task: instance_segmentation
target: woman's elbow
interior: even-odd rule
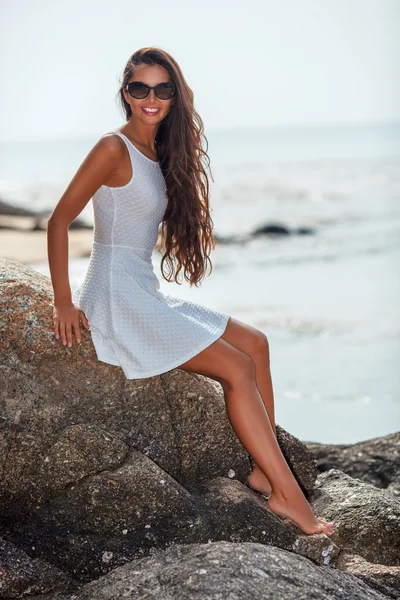
[[[70,225],[70,221],[65,215],[61,214],[55,209],[51,215],[50,216],[47,222],[47,230],[55,228],[60,229],[68,229],[69,225]]]

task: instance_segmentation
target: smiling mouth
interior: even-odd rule
[[[142,107],[142,110],[145,114],[150,115],[155,115],[159,113],[160,111],[160,109],[154,109],[146,108]]]

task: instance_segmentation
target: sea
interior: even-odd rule
[[[256,128],[206,129],[207,152],[210,159],[210,205],[217,245],[211,254],[212,268],[199,287],[169,283],[162,278],[160,267],[161,253],[154,251],[153,264],[160,281],[161,291],[227,312],[235,319],[265,333],[268,338],[277,423],[303,441],[349,444],[398,431],[400,424],[400,122]],[[4,141],[0,143],[0,200],[39,211],[52,210],[85,156],[104,131],[90,137],[23,141]],[[75,290],[84,278],[89,258],[69,260],[71,289]],[[93,223],[93,208],[91,200],[80,216],[89,223]],[[28,266],[49,276],[47,261]]]

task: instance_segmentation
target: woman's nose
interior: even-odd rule
[[[154,89],[151,89],[149,92],[147,99],[153,102],[155,101],[155,102],[157,101],[157,97]]]

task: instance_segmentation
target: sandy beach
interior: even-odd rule
[[[35,219],[28,217],[14,217],[2,215],[0,218],[0,255],[4,258],[15,260],[24,264],[43,262],[47,261],[47,230],[33,230]],[[69,257],[74,258],[90,256],[93,234],[93,229],[70,229],[68,234],[69,240]]]

